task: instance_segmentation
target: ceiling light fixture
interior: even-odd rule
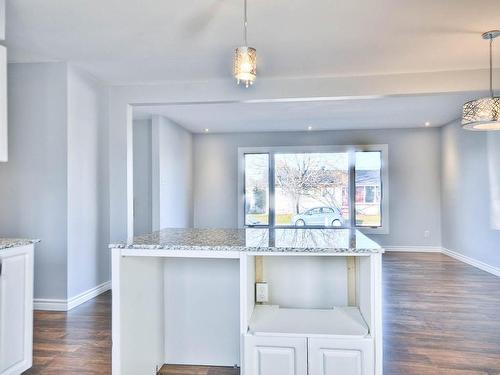
[[[312,130],[312,126],[308,126],[307,130],[308,129],[310,132]]]
[[[430,126],[430,122],[428,121],[426,122],[425,123],[425,127],[429,127]]]
[[[247,88],[254,83],[256,77],[257,59],[256,48],[248,47],[247,38],[247,0],[244,0],[244,46],[236,48],[235,50],[233,66],[233,74],[237,81],[238,85],[243,82]]]
[[[489,74],[490,86],[490,96],[466,102],[463,106],[462,127],[467,130],[480,131],[500,130],[500,96],[494,96],[493,87],[493,64],[492,51],[493,39],[497,38],[500,34],[500,30],[494,30],[482,33],[482,39],[489,40],[490,66]]]

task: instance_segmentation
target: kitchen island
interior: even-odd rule
[[[33,267],[34,245],[39,240],[0,238],[0,375],[19,375],[32,366],[33,318]]]
[[[356,375],[382,375],[381,259],[383,248],[358,231],[349,229],[277,229],[249,228],[245,229],[167,229],[134,238],[133,242],[112,244],[113,320],[113,375],[154,374],[156,369],[165,363],[202,365],[241,366],[241,373],[247,375],[326,375],[333,374]],[[256,294],[257,283],[261,292]]]

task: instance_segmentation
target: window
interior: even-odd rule
[[[387,145],[375,145],[369,146],[288,147],[240,149],[240,176],[243,176],[242,201],[242,226],[297,227],[358,227],[373,233],[388,233],[387,218],[387,172],[383,169],[387,162]]]
[[[269,225],[269,220],[269,154],[245,154],[244,158],[245,168],[245,225]]]
[[[380,196],[376,193],[381,190],[381,152],[365,152],[356,152],[355,161],[355,174],[356,196],[355,206],[356,226],[369,227],[381,227],[382,225]]]
[[[279,226],[299,225],[304,226],[329,226],[335,219],[338,226],[349,219],[349,206],[343,207],[342,192],[348,189],[349,164],[348,153],[274,153],[274,225]],[[324,208],[336,208],[341,211],[343,215],[335,215],[333,211],[329,214],[321,209]]]

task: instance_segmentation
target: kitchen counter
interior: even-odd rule
[[[0,250],[11,248],[24,246],[37,243],[41,241],[39,240],[22,239],[4,238],[0,238]]]
[[[111,244],[110,248],[142,250],[193,251],[232,252],[292,253],[309,253],[370,254],[383,253],[384,251],[381,247],[358,230],[346,229],[310,229],[288,228],[284,229],[249,228],[245,229],[165,229],[142,236],[135,237],[132,243],[119,243]]]
[[[317,229],[307,228],[253,228],[241,229],[166,229],[136,237],[131,242],[109,244],[112,254],[113,325],[113,375],[147,374],[166,363],[177,363],[197,365],[241,366],[243,374],[256,375],[255,366],[269,366],[268,374],[290,372],[287,363],[306,363],[299,373],[307,373],[307,358],[321,361],[323,347],[339,355],[340,374],[360,374],[360,368],[366,369],[363,374],[382,375],[382,255],[385,249],[359,231],[341,228]],[[257,304],[256,284],[266,282],[267,297],[260,297],[267,305]],[[262,359],[261,348],[270,348]]]

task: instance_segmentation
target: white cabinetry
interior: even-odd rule
[[[4,0],[0,0],[0,40],[5,40],[5,34],[6,24],[5,19],[6,5],[6,1]]]
[[[314,338],[245,335],[245,362],[245,375],[374,375],[374,348],[373,339],[369,338]]]
[[[307,339],[303,338],[271,337],[263,337],[248,335],[245,340],[245,374],[264,375],[307,375]]]
[[[187,230],[183,233],[176,229],[166,229],[144,237],[136,246],[113,245],[112,266],[113,300],[113,375],[133,375],[152,374],[164,364],[182,364],[228,366],[241,365],[241,375],[382,375],[382,359],[381,258],[383,251],[379,246],[358,232],[347,230],[258,230]],[[256,303],[256,282],[267,282],[269,299],[266,304]],[[182,344],[188,348],[188,357],[175,352]],[[227,241],[228,249],[223,249],[220,240]]]
[[[313,259],[307,259],[307,255],[248,255],[240,260],[240,273],[246,287],[241,289],[242,332],[244,344],[243,359],[243,375],[294,375],[298,374],[317,375],[382,375],[380,283],[381,263],[381,254],[315,255]],[[267,305],[255,303],[255,286],[256,281],[275,283]],[[306,268],[308,275],[297,275],[302,270],[288,266],[294,264],[299,257],[304,266],[311,265],[313,260],[330,271],[312,273]],[[297,277],[313,286],[302,296],[298,296],[297,288],[278,288]],[[312,296],[323,296],[324,304],[318,305],[320,299],[308,298]],[[332,273],[336,275],[335,279],[330,278]],[[333,293],[337,300],[330,298]],[[283,306],[276,304],[278,299]],[[257,262],[256,256],[262,257]]]
[[[8,142],[7,119],[7,51],[5,47],[0,45],[0,162],[6,162],[8,159]]]
[[[7,49],[2,45],[0,45],[0,162],[6,162],[8,158],[7,147],[8,142],[7,133]],[[0,39],[1,41],[5,40],[5,0],[0,0]]]
[[[32,366],[33,306],[33,245],[0,250],[0,262],[1,266],[0,281],[0,375],[18,375]]]
[[[325,339],[313,338],[308,340],[309,375],[374,375],[373,352],[373,340],[369,339]]]

